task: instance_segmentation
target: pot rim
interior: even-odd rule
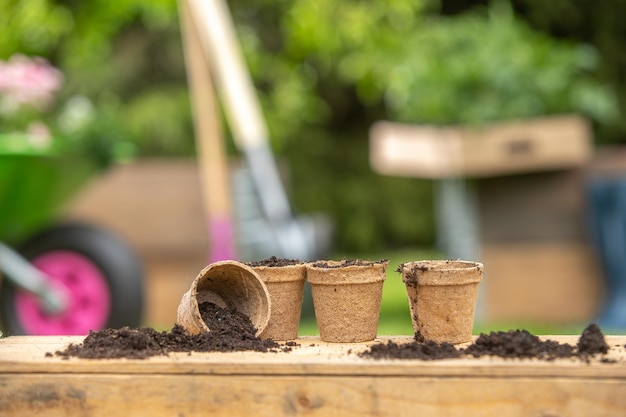
[[[482,262],[458,260],[423,260],[403,263],[398,268],[398,272],[402,272],[402,279],[405,284],[430,285],[461,285],[479,283],[482,279],[484,266]]]
[[[294,282],[306,280],[306,264],[304,263],[299,264],[280,266],[248,266],[252,269],[260,276],[261,280],[267,283]]]
[[[315,266],[313,263],[307,264],[307,281],[313,285],[353,285],[382,282],[386,279],[386,269],[388,265],[388,260],[382,260],[380,261],[366,261],[367,263],[358,265],[354,264],[341,266],[343,261],[322,261],[329,263],[330,267]]]

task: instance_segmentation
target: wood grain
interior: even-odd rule
[[[329,344],[312,337],[296,340],[301,346],[288,353],[259,353],[251,352],[175,354],[143,360],[101,360],[63,359],[44,356],[73,342],[80,342],[82,337],[12,337],[0,340],[0,416],[136,416],[250,416],[329,416],[404,416],[424,415],[433,416],[622,416],[626,411],[626,336],[606,336],[611,349],[607,356],[615,363],[603,363],[597,358],[588,363],[577,360],[538,361],[534,360],[507,360],[495,358],[467,358],[428,362],[416,360],[372,360],[359,357],[356,353],[367,348],[371,343]],[[561,342],[576,343],[577,336],[548,337]],[[409,337],[380,337],[376,342],[392,339],[400,343],[411,341]]]

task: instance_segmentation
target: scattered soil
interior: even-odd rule
[[[399,273],[403,273],[403,280],[405,284],[407,288],[411,287],[412,288],[417,288],[418,284],[417,274],[416,271],[421,270],[425,270],[426,268],[425,266],[415,265],[408,271],[405,274],[403,271],[406,264],[402,262],[395,271]],[[416,338],[418,342],[422,342],[424,340],[420,340],[417,336],[418,336],[416,333]]]
[[[122,358],[143,359],[153,356],[166,355],[172,352],[220,352],[251,351],[266,352],[291,351],[293,346],[283,346],[270,339],[263,340],[255,336],[256,330],[248,317],[235,310],[225,309],[211,303],[206,302],[199,305],[201,316],[212,331],[191,336],[183,327],[176,325],[169,331],[159,332],[151,328],[143,328],[133,329],[126,327],[119,329],[106,329],[90,333],[81,344],[70,344],[65,350],[55,352],[55,355],[65,358],[76,357],[94,359]]]
[[[278,258],[273,256],[261,261],[248,262],[244,263],[248,266],[253,267],[267,266],[265,267],[282,267],[286,266],[299,265],[306,262],[300,260],[294,259],[290,259]]]
[[[387,259],[382,259],[378,261],[370,261],[358,259],[348,259],[344,260],[334,263],[330,263],[326,261],[318,261],[312,264],[315,268],[340,268],[350,266],[367,266],[387,262]]]
[[[410,271],[411,274],[414,275],[416,270],[426,270],[427,268],[427,266],[417,264],[412,267]],[[396,267],[396,272],[401,273],[402,273],[407,263],[403,263],[399,264],[397,268]]]
[[[256,330],[247,316],[233,309],[225,309],[211,303],[200,303],[200,312],[203,319],[212,331],[192,336],[180,325],[175,325],[171,330],[159,332],[151,328],[136,328],[106,329],[91,333],[79,344],[71,344],[64,350],[53,354],[63,358],[75,357],[93,359],[121,358],[144,359],[152,356],[167,355],[172,352],[225,352],[246,351],[269,352],[289,352],[300,345],[292,341],[281,345],[270,339],[263,340],[255,336]],[[609,347],[600,328],[595,324],[590,324],[583,332],[576,346],[541,339],[525,330],[514,330],[494,332],[482,334],[470,345],[464,348],[458,348],[448,343],[438,343],[426,340],[420,335],[416,335],[414,342],[401,344],[390,341],[372,345],[358,356],[375,359],[405,359],[436,360],[471,356],[476,358],[486,356],[523,359],[530,358],[552,361],[558,358],[579,358],[585,361],[598,354],[607,354]],[[45,356],[54,356],[51,352]],[[611,360],[601,360],[607,363]]]
[[[488,335],[482,334],[478,337],[474,343],[465,349],[464,353],[475,357],[486,356],[496,356],[504,358],[533,358],[549,360],[553,360],[557,358],[569,358],[576,355],[575,347],[568,344],[563,344],[550,340],[543,340],[525,330],[510,330],[506,332],[492,332]]]
[[[406,344],[397,344],[391,341],[373,345],[367,350],[358,355],[362,357],[377,359],[389,358],[394,359],[412,359],[429,360],[453,358],[464,356],[478,357],[485,356],[491,356],[522,359],[531,358],[550,361],[560,358],[569,358],[576,357],[586,361],[591,357],[597,354],[606,354],[609,348],[599,327],[595,324],[591,324],[583,332],[576,347],[569,344],[563,344],[550,340],[543,340],[525,330],[512,330],[505,332],[492,332],[488,335],[482,333],[472,344],[465,348],[457,348],[447,343],[438,344],[431,341],[425,341],[421,335],[416,335],[414,342]]]
[[[358,356],[376,359],[409,359],[432,360],[455,358],[461,357],[463,353],[452,345],[448,343],[439,344],[433,341],[419,342],[415,342],[404,344],[398,344],[389,340],[387,343],[382,343],[373,345],[366,351],[359,354]]]

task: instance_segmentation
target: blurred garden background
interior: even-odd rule
[[[626,1],[538,0],[483,1],[473,0],[235,0],[229,2],[244,54],[262,103],[274,154],[288,166],[288,194],[297,213],[328,213],[333,220],[335,231],[333,257],[391,258],[389,275],[395,282],[386,286],[381,317],[381,333],[411,333],[407,306],[396,269],[399,262],[441,256],[436,249],[432,180],[377,175],[369,165],[368,132],[374,121],[389,120],[418,124],[473,125],[495,121],[565,113],[581,113],[593,123],[594,145],[622,144],[626,138],[626,48],[626,25],[619,11],[626,7]],[[193,158],[196,151],[176,0],[79,1],[75,0],[0,0],[0,60],[6,63],[20,55],[44,58],[62,74],[61,90],[41,117],[51,132],[82,152],[90,153],[105,167],[150,158]],[[23,108],[20,114],[5,102],[0,102],[0,132],[27,129],[32,120]],[[230,139],[226,147],[233,160],[239,156]],[[571,329],[557,328],[548,331],[568,333]]]

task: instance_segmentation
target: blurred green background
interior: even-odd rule
[[[356,252],[408,247],[430,247],[434,240],[431,181],[374,175],[368,163],[368,128],[379,119],[438,124],[471,123],[567,112],[582,112],[594,122],[596,143],[620,143],[626,130],[626,118],[621,117],[626,96],[626,52],[622,47],[626,29],[616,10],[626,5],[624,0],[606,2],[517,0],[513,1],[432,0],[355,1],[241,0],[229,2],[270,129],[272,145],[278,157],[289,162],[291,202],[299,212],[328,212],[335,218],[338,250]],[[88,148],[106,162],[115,157],[182,156],[195,153],[176,0],[80,1],[62,0],[0,0],[0,59],[6,60],[15,53],[43,56],[64,72],[65,82],[55,112],[72,97],[88,98],[97,115],[87,135]]]
[[[429,249],[416,251],[405,248],[433,248],[435,239],[432,181],[378,176],[370,170],[368,152],[368,131],[373,122],[384,119],[417,123],[452,124],[478,124],[497,120],[571,112],[582,113],[593,122],[595,144],[623,143],[626,121],[623,116],[626,99],[626,25],[617,11],[626,7],[626,0],[595,2],[572,0],[493,0],[342,0],[236,0],[229,2],[241,43],[270,128],[272,146],[279,159],[289,162],[289,194],[297,212],[328,212],[336,224],[336,254],[341,257],[390,258],[390,278],[386,284],[382,316],[390,318],[381,333],[394,334],[411,332],[404,290],[394,268],[403,261],[439,256]],[[52,129],[66,102],[77,97],[87,101],[97,116],[76,141],[105,165],[122,159],[162,156],[193,156],[195,149],[176,0],[81,1],[75,0],[0,0],[0,61],[18,53],[46,58],[64,73],[64,87],[49,117]],[[0,116],[0,132],[12,129],[10,121]],[[234,158],[238,154],[230,140],[228,150]]]

